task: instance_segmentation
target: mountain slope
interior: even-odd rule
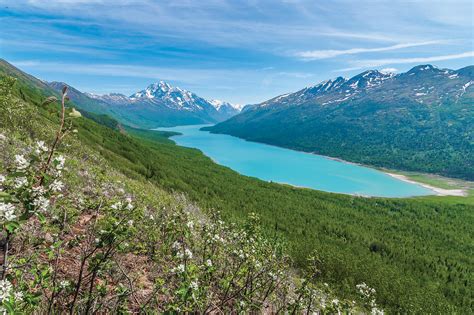
[[[350,161],[379,166],[409,170],[429,172],[467,179],[474,179],[474,66],[468,67],[458,70],[439,69],[430,65],[420,65],[403,74],[386,74],[373,70],[364,72],[350,79],[338,78],[326,81],[290,94],[282,95],[257,105],[228,120],[207,129],[217,133],[225,133],[251,140],[345,159]]]

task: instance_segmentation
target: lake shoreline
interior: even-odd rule
[[[341,158],[328,156],[319,154],[315,152],[302,151],[270,144],[263,142],[256,142],[263,144],[280,148],[283,148],[303,153],[319,156],[327,159],[343,163],[355,165],[372,169],[382,172],[393,178],[397,179],[401,181],[417,185],[425,188],[433,192],[432,196],[449,196],[468,197],[468,189],[447,189],[441,188],[413,180],[404,175],[392,173],[383,168],[378,168],[373,166],[351,161],[347,161]],[[367,198],[372,198],[375,196],[368,196],[360,194],[347,193],[347,195],[362,197]],[[286,183],[283,183],[294,187],[312,189],[307,187],[302,186],[298,186]],[[257,141],[251,141],[244,138],[236,137],[243,140],[253,142]],[[388,197],[391,198],[406,198],[404,197]],[[336,192],[326,191],[332,193],[338,193]],[[211,133],[213,133],[207,130],[203,130]]]
[[[417,194],[401,196],[380,196],[363,193],[343,192],[337,190],[316,188],[304,185],[292,184],[284,180],[270,180],[261,178],[262,180],[291,186],[296,188],[311,189],[323,191],[330,193],[342,194],[367,198],[377,197],[396,198],[412,198],[422,196],[467,196],[467,190],[461,189],[445,189],[437,187],[414,180],[411,179],[406,176],[398,174],[395,174],[396,170],[384,169],[377,168],[369,165],[365,165],[360,163],[347,161],[340,158],[322,155],[315,152],[309,152],[301,151],[260,142],[253,141],[229,135],[223,134],[224,135],[239,139],[245,142],[254,143],[274,148],[287,150],[299,153],[306,154],[313,156],[317,156],[324,159],[348,165],[352,165],[380,172],[384,175],[405,183],[415,185],[428,191],[424,194]],[[199,127],[198,131],[210,134],[215,134],[207,130],[203,130],[203,125],[191,125],[183,127],[189,127],[194,126]],[[182,131],[178,131],[178,134],[173,135],[170,139],[176,137],[185,136],[186,133]],[[232,168],[228,165],[222,164],[216,161],[215,157],[211,157],[203,152],[206,155],[211,158],[214,163]],[[243,174],[238,171],[241,175],[259,178],[258,176],[247,174]],[[154,130],[170,129],[168,128],[159,127]],[[177,140],[173,140],[178,146]],[[171,127],[172,128],[180,127],[181,126]],[[173,132],[177,132],[175,129]]]
[[[465,189],[445,189],[437,187],[410,179],[406,176],[401,174],[397,174],[388,172],[383,172],[390,176],[399,180],[404,181],[410,183],[419,185],[432,191],[438,196],[451,196],[466,197],[467,195],[467,190]]]

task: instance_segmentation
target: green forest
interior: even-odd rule
[[[152,132],[129,132],[147,140],[138,140],[107,130],[105,134],[91,130],[81,135],[89,141],[98,142],[107,149],[102,152],[106,158],[113,161],[129,176],[144,176],[162,187],[174,191],[182,191],[204,208],[220,210],[229,222],[243,220],[251,211],[259,214],[269,237],[282,237],[287,243],[290,252],[300,266],[304,266],[308,253],[316,252],[321,260],[321,279],[338,288],[342,294],[351,292],[351,288],[362,280],[377,289],[379,301],[389,309],[397,312],[437,310],[455,311],[472,308],[472,255],[474,247],[468,237],[474,218],[471,205],[461,203],[452,205],[419,199],[396,200],[373,198],[367,199],[294,188],[282,185],[268,183],[240,175],[230,169],[217,165],[197,150],[184,148],[166,142]]]

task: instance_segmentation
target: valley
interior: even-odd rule
[[[224,221],[230,224],[244,224],[249,215],[256,214],[260,217],[262,230],[267,239],[284,242],[285,250],[294,260],[294,267],[303,272],[306,268],[309,253],[317,257],[320,282],[326,282],[340,298],[355,299],[353,287],[363,281],[377,290],[377,301],[389,313],[422,312],[460,312],[470,309],[473,291],[469,278],[473,271],[472,255],[465,254],[473,251],[470,233],[474,220],[471,197],[442,196],[424,196],[413,198],[366,198],[292,187],[241,175],[227,167],[216,164],[199,150],[178,146],[167,138],[178,135],[173,131],[154,131],[122,125],[112,118],[83,111],[84,117],[74,122],[79,142],[105,159],[113,168],[127,177],[142,181],[170,193],[184,193],[190,200],[209,213],[219,211]],[[24,76],[18,76],[16,91],[27,103],[38,104],[51,90],[38,84],[30,78],[21,81]],[[52,119],[52,110],[41,110],[42,119]],[[200,132],[197,126],[188,126],[196,132]]]
[[[154,1],[150,0],[0,0],[0,269],[0,315],[39,314],[75,314],[344,315],[474,315],[474,0],[429,1],[199,0]]]

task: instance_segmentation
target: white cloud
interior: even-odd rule
[[[456,59],[467,58],[474,58],[474,51],[469,51],[463,53],[437,56],[425,57],[401,58],[382,59],[360,60],[355,62],[355,66],[347,68],[336,70],[338,72],[357,70],[365,68],[373,68],[388,65],[398,64],[427,63],[439,61],[443,61]]]
[[[380,70],[380,72],[385,73],[394,73],[398,71],[398,69],[394,68],[384,68]]]
[[[298,52],[294,55],[304,60],[315,60],[322,59],[331,58],[343,55],[347,55],[364,53],[373,52],[381,52],[413,47],[438,44],[445,42],[440,40],[429,41],[408,43],[402,43],[394,45],[382,47],[372,48],[354,48],[343,50],[315,50]]]

